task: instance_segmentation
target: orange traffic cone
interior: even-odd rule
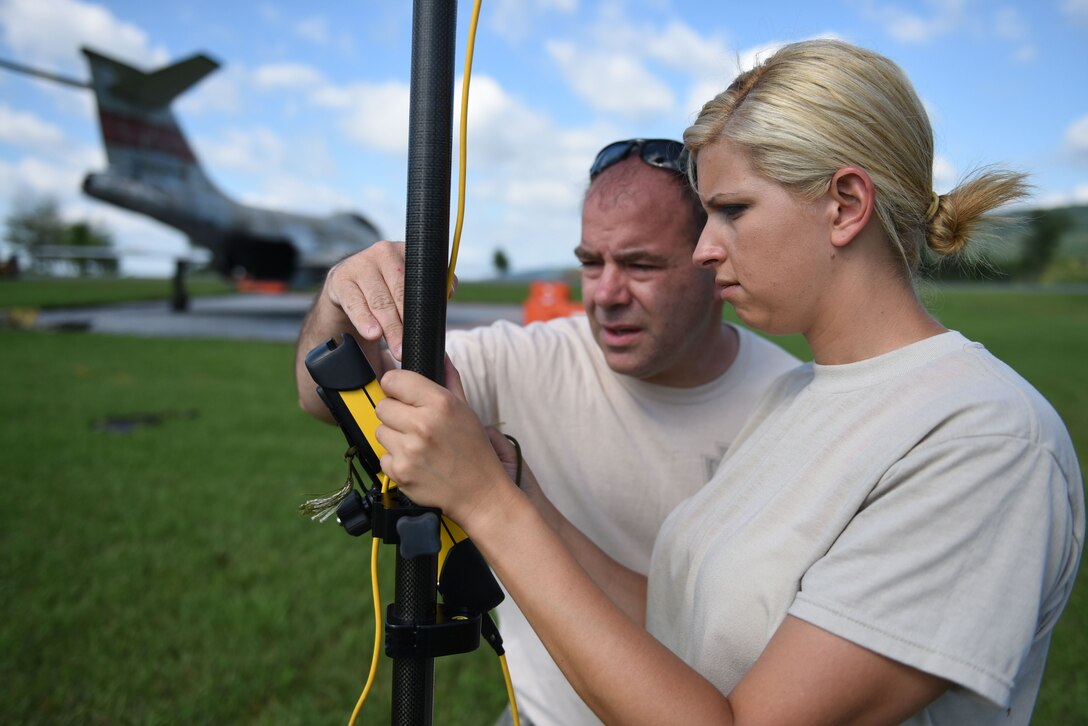
[[[570,286],[563,282],[538,280],[530,283],[529,296],[523,306],[523,320],[524,324],[577,314],[585,312],[581,304],[570,300]]]

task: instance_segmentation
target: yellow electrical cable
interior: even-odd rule
[[[513,726],[520,726],[520,720],[512,680],[505,655],[500,655],[499,659],[503,674],[511,710]]]
[[[380,540],[375,536],[372,541],[371,566],[371,576],[373,600],[375,612],[375,627],[374,646],[370,671],[362,692],[348,722],[348,726],[354,726],[364,704],[374,684],[376,678],[381,649],[381,631],[382,617],[380,599],[379,570],[379,558]],[[379,480],[381,484],[381,491],[383,495],[387,494],[390,483],[390,479],[385,474],[379,474]]]
[[[465,68],[463,76],[460,124],[460,156],[458,187],[458,208],[447,279],[447,298],[451,295],[464,215],[466,176],[468,100],[475,37],[482,0],[475,0],[466,47]]]
[[[349,726],[354,726],[358,716],[376,680],[377,670],[381,649],[381,629],[382,619],[380,601],[378,577],[378,564],[380,540],[374,537],[372,546],[371,561],[371,575],[374,605],[375,609],[375,631],[374,646],[370,671],[367,681],[348,722]]]

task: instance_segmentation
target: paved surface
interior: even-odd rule
[[[76,329],[99,333],[160,337],[221,338],[248,340],[295,341],[302,321],[311,304],[312,296],[299,294],[269,295],[238,295],[193,298],[188,313],[173,313],[166,302],[131,303],[99,307],[40,311],[35,327],[50,329]],[[495,305],[460,303],[450,303],[447,310],[447,328],[470,328],[504,319],[521,322],[522,312],[521,305]]]

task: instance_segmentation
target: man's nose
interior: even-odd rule
[[[627,276],[621,266],[606,264],[598,280],[594,294],[594,301],[600,306],[612,306],[626,304],[630,300]]]

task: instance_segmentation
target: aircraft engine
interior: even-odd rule
[[[286,238],[272,238],[243,235],[231,235],[226,237],[218,248],[213,264],[220,273],[236,279],[289,281],[298,268],[298,255],[294,245]]]

